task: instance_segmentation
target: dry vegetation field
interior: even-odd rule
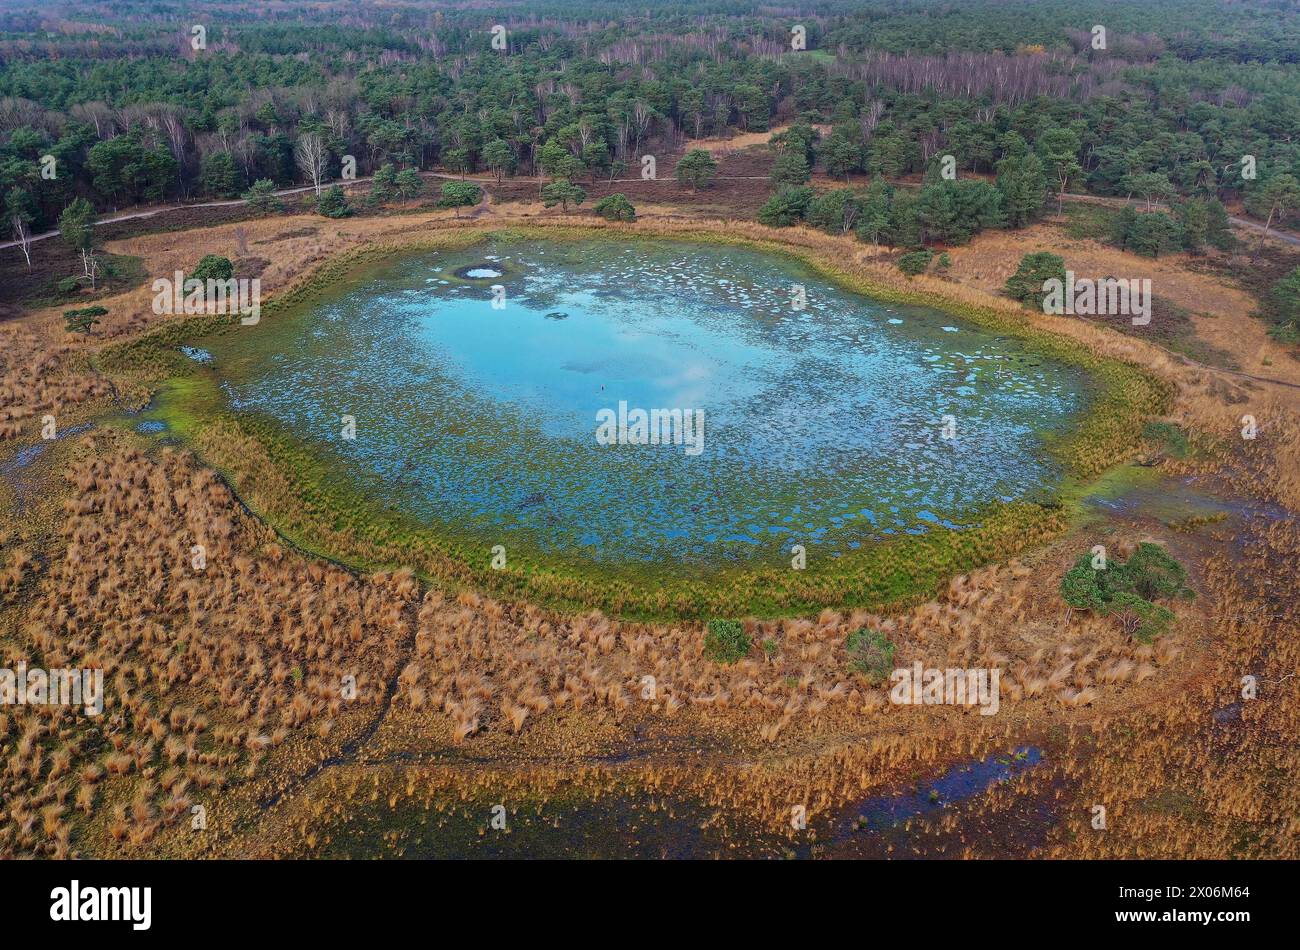
[[[1146,441],[1122,475],[1213,491],[1231,502],[1222,518],[1161,518],[1140,505],[1095,508],[1034,549],[952,579],[933,601],[878,615],[856,610],[743,623],[756,649],[730,666],[706,658],[699,623],[639,623],[597,613],[562,613],[468,588],[427,585],[401,563],[366,577],[295,547],[258,516],[256,506],[190,450],[152,443],[119,419],[151,398],[147,378],[101,370],[101,351],[158,327],[145,285],[99,300],[110,312],[89,338],[67,336],[55,307],[0,321],[0,665],[103,667],[108,698],[101,718],[51,706],[0,709],[0,856],[309,855],[350,849],[365,815],[368,853],[402,854],[462,826],[473,847],[496,801],[514,815],[635,799],[643,815],[682,816],[723,855],[762,839],[784,854],[1096,857],[1300,857],[1300,635],[1295,583],[1300,563],[1300,363],[1252,320],[1253,297],[1215,269],[1177,254],[1150,262],[1065,233],[1063,222],[983,235],[953,251],[949,276],[904,279],[883,250],[804,229],[771,230],[743,221],[766,188],[735,181],[696,198],[670,182],[617,186],[637,203],[640,222],[623,226],[543,209],[527,181],[489,190],[472,227],[561,224],[687,235],[706,229],[791,245],[877,285],[995,310],[1156,374],[1173,392],[1167,419],[1189,435],[1187,454]],[[108,251],[140,258],[151,275],[189,269],[205,253],[225,255],[273,297],[309,280],[318,266],[345,251],[418,240],[433,230],[471,226],[453,213],[411,208],[406,214],[334,220],[308,215],[246,220],[113,239]],[[1082,551],[1100,542],[1122,555],[1145,540],[1161,542],[1186,566],[1197,599],[1177,605],[1174,625],[1151,644],[1135,641],[1109,620],[1065,611],[1056,584]],[[1080,319],[1031,314],[995,294],[1026,251],[1054,249],[1080,274],[1147,273],[1186,319],[1159,341]],[[897,706],[851,665],[844,641],[861,626],[887,631],[899,666],[1001,668],[1002,710],[988,718],[962,708]],[[1043,758],[990,791],[907,823],[902,839],[854,831],[853,803],[921,785],[949,768],[1032,745]],[[723,173],[763,175],[760,158],[726,153]],[[194,572],[188,549],[197,536],[208,546],[206,570]],[[39,432],[48,413],[67,437],[43,444]],[[1238,437],[1243,414],[1258,420],[1258,439]],[[1257,677],[1258,699],[1241,699],[1242,676]],[[807,808],[807,830],[791,828],[791,806]],[[1106,806],[1107,829],[1091,827],[1094,805]],[[374,815],[405,815],[401,828]]]

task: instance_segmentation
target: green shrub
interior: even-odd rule
[[[676,167],[676,173],[678,180],[686,183],[696,190],[706,185],[715,177],[717,170],[717,163],[708,151],[696,148],[687,151]]]
[[[832,235],[849,233],[862,212],[862,202],[857,192],[850,188],[842,188],[826,192],[813,198],[806,211],[805,219],[808,224]]]
[[[385,163],[376,170],[371,179],[371,188],[365,200],[368,205],[378,205],[394,199],[396,192],[396,169],[392,163]]]
[[[715,619],[708,622],[705,635],[704,655],[709,659],[722,664],[730,664],[744,658],[750,651],[751,641],[744,631],[742,623],[737,620]]]
[[[811,175],[809,164],[806,158],[802,154],[787,153],[779,155],[774,163],[770,174],[773,184],[780,186],[796,186],[805,184],[809,179]]]
[[[568,179],[560,178],[544,186],[541,191],[544,207],[550,208],[558,204],[562,206],[562,211],[567,212],[570,203],[576,206],[582,205],[586,198],[586,191],[576,184],[571,183]]]
[[[320,194],[316,204],[316,211],[323,216],[334,218],[343,218],[352,214],[352,210],[347,201],[346,196],[341,187],[337,185],[333,185]]]
[[[1186,570],[1161,545],[1145,542],[1140,544],[1125,566],[1134,591],[1147,600],[1185,596],[1192,592],[1185,586]]]
[[[1062,257],[1046,252],[1038,252],[1024,255],[1017,270],[1006,282],[1005,289],[1009,296],[1025,304],[1041,309],[1047,293],[1044,289],[1044,283],[1052,279],[1059,280],[1063,286],[1066,279],[1064,261]]]
[[[1107,615],[1114,617],[1125,632],[1142,642],[1149,643],[1167,631],[1169,625],[1175,617],[1172,611],[1132,593],[1120,592],[1110,602]]]
[[[635,221],[636,216],[634,207],[623,193],[614,193],[598,200],[593,207],[594,212],[607,220],[614,221]]]
[[[1064,574],[1059,584],[1059,588],[1062,598],[1072,610],[1091,611],[1104,615],[1107,602],[1097,576],[1099,572],[1090,565],[1091,557],[1085,554],[1076,565]]]
[[[926,270],[934,256],[932,251],[926,249],[905,253],[898,260],[897,265],[901,271],[910,277],[921,273]]]
[[[209,279],[222,281],[230,279],[234,276],[234,268],[232,262],[227,258],[217,255],[210,254],[204,256],[199,262],[189,276],[190,278],[205,281]]]
[[[1105,569],[1093,568],[1093,554],[1084,554],[1060,580],[1060,594],[1071,610],[1083,610],[1114,618],[1125,632],[1139,641],[1149,642],[1166,631],[1174,616],[1169,609],[1153,602],[1158,599],[1188,598],[1195,595],[1185,584],[1187,572],[1162,546],[1144,541],[1126,562],[1108,558]]]
[[[1270,328],[1267,333],[1278,342],[1289,345],[1293,345],[1300,344],[1300,327],[1290,324],[1280,324]]]
[[[1273,319],[1275,325],[1270,331],[1275,338],[1282,342],[1296,342],[1300,325],[1300,267],[1296,267],[1273,285],[1264,298],[1264,313]]]
[[[397,197],[403,200],[412,200],[419,197],[423,192],[425,183],[423,179],[415,169],[408,168],[398,172],[393,182]]]
[[[257,179],[242,196],[252,209],[263,215],[277,213],[283,210],[283,204],[275,194],[275,184],[271,179]]]
[[[70,332],[79,332],[89,335],[93,326],[100,322],[99,317],[106,315],[109,311],[100,305],[65,311],[63,315],[65,320],[66,329]]]
[[[880,685],[888,679],[894,667],[895,646],[884,632],[860,627],[846,638],[846,649],[850,656],[850,664],[853,670],[861,674],[873,685]]]
[[[814,190],[807,186],[783,188],[766,202],[758,212],[758,221],[766,226],[779,227],[787,227],[804,218],[815,195]]]
[[[438,208],[456,208],[477,205],[482,199],[482,189],[477,183],[466,181],[447,181],[441,187],[441,192],[437,204]]]

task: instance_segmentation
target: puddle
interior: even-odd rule
[[[467,267],[454,272],[456,276],[467,279],[489,279],[503,277],[503,271],[484,266],[476,266],[474,267]]]
[[[919,783],[914,790],[891,795],[874,796],[847,808],[836,823],[834,840],[843,841],[861,831],[885,831],[899,826],[910,819],[939,812],[951,805],[976,796],[1038,764],[1042,758],[1041,749],[1030,746],[953,768],[933,781]]]
[[[1142,515],[1154,518],[1167,526],[1176,526],[1197,520],[1228,516],[1248,518],[1259,517],[1275,520],[1290,518],[1289,513],[1280,505],[1256,500],[1220,497],[1201,485],[1198,478],[1191,476],[1177,479],[1153,479],[1124,489],[1111,496],[1093,495],[1085,503],[1094,510],[1123,515]]]
[[[58,430],[55,438],[41,441],[18,451],[12,459],[0,464],[0,476],[10,476],[27,467],[43,454],[46,449],[53,443],[87,430],[94,426],[88,422],[69,427],[62,430]]]
[[[25,470],[41,457],[51,444],[93,428],[93,423],[86,422],[57,431],[56,438],[49,440],[43,440],[20,450],[12,458],[0,463],[0,477],[9,483],[15,494],[14,509],[15,514],[22,510],[26,498],[37,486],[38,479],[26,477]]]
[[[322,858],[490,859],[663,859],[778,858],[788,853],[787,844],[771,836],[751,833],[742,821],[695,802],[661,795],[632,791],[587,797],[578,791],[541,804],[532,803],[509,811],[505,829],[491,828],[493,802],[457,802],[445,810],[427,810],[413,804],[393,809],[363,806],[340,824],[329,827],[327,843],[319,850],[298,855]]]
[[[1216,725],[1226,725],[1237,721],[1241,719],[1242,706],[1241,702],[1234,702],[1224,707],[1214,710],[1212,714],[1212,718]]]

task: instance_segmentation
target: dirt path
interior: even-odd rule
[[[97,226],[102,226],[132,220],[147,218],[170,212],[196,209],[233,207],[248,204],[248,200],[240,199],[169,205],[99,219],[93,223]],[[421,177],[428,179],[467,180],[484,185],[494,183],[494,179],[469,177],[464,179],[458,175],[436,172],[421,172]],[[373,175],[350,180],[339,180],[323,184],[329,186],[338,185],[345,188],[372,182]],[[273,196],[280,197],[306,193],[313,190],[314,186],[309,185],[274,191]],[[61,232],[57,229],[30,237],[32,243],[58,236]],[[18,246],[17,240],[0,243],[0,250]]]
[[[100,226],[153,217],[170,212],[196,209],[233,207],[248,204],[244,198],[218,201],[168,205],[99,219],[93,223]],[[769,133],[751,133],[728,140],[702,140],[692,145],[721,153],[764,143],[781,128]],[[1229,216],[1227,220],[1234,225],[1300,248],[1300,236],[1238,216]],[[1065,202],[1100,204],[1109,207],[1121,207],[1138,202],[1124,199],[1066,193]],[[423,178],[430,179],[471,181],[485,186],[497,184],[495,179],[426,171],[420,173]],[[309,185],[274,191],[274,196],[283,197],[306,193],[315,187]],[[341,180],[328,183],[347,188],[371,182],[373,175],[346,181]],[[718,181],[752,181],[767,180],[768,176],[716,176]],[[31,236],[30,244],[59,236],[58,229]],[[610,184],[642,183],[647,179],[635,178],[607,179]],[[17,247],[18,241],[0,242],[0,250]],[[493,204],[488,189],[484,187],[485,207]],[[652,180],[677,183],[676,175]]]
[[[249,204],[244,198],[227,200],[168,205],[102,218],[94,222],[94,226],[104,226],[132,220],[146,219],[171,212],[199,209],[234,207]],[[496,179],[426,171],[419,174],[425,179],[470,181],[484,186],[484,200],[481,209],[494,204],[487,186],[497,184]],[[274,191],[273,195],[277,197],[291,196],[312,191],[314,187],[309,185]],[[373,175],[346,181],[338,180],[327,184],[348,188],[373,181]],[[717,176],[715,180],[734,181],[767,180],[767,176]],[[58,229],[31,236],[30,243],[40,242],[57,236],[61,233]],[[624,183],[642,183],[646,179],[636,178],[601,180],[611,184]],[[0,250],[17,247],[19,242],[12,241],[0,242]],[[676,184],[677,180],[674,176],[655,180]]]

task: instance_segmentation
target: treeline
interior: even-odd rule
[[[801,221],[830,233],[853,233],[866,242],[916,249],[932,243],[962,245],[984,228],[1022,227],[1040,215],[1048,196],[1048,170],[1053,167],[1053,152],[1041,157],[1020,134],[1008,130],[997,145],[996,182],[977,178],[958,178],[955,160],[946,155],[932,163],[920,188],[896,187],[884,179],[869,145],[854,168],[869,168],[878,174],[867,188],[843,188],[817,193],[807,183],[814,163],[821,163],[829,172],[844,168],[848,137],[837,128],[823,141],[808,124],[796,124],[772,140],[778,155],[773,165],[773,180],[779,189],[759,211],[759,222],[773,226],[788,226]],[[1045,148],[1055,137],[1043,135]]]
[[[906,248],[919,248],[928,243],[964,244],[982,229],[1007,226],[1003,194],[994,186],[979,180],[935,181],[917,190],[898,188],[878,178],[866,188],[840,188],[818,194],[809,186],[785,186],[765,204],[758,214],[759,222],[777,227],[805,223],[831,234],[854,233],[861,239],[874,245],[883,244]]]
[[[771,177],[778,190],[757,213],[760,223],[780,227],[803,223],[832,234],[853,233],[866,242],[914,250],[933,244],[962,245],[984,229],[1023,226],[1040,217],[1054,190],[1059,201],[1071,173],[1076,171],[1077,138],[1067,128],[1045,127],[1031,146],[1017,131],[1005,131],[995,147],[995,180],[956,177],[956,161],[947,155],[931,163],[919,188],[897,187],[880,176],[878,156],[872,156],[880,141],[861,149],[852,143],[850,134],[837,128],[825,139],[808,123],[797,123],[771,140],[776,154]],[[1233,241],[1227,211],[1214,197],[1180,198],[1163,174],[1143,172],[1126,180],[1127,187],[1147,199],[1145,211],[1128,204],[1115,216],[1110,239],[1118,246],[1150,257],[1182,249],[1197,254],[1209,247],[1227,249]],[[807,183],[817,165],[830,174],[868,168],[878,173],[868,187],[817,191]],[[1271,179],[1268,188],[1254,193],[1263,203],[1256,211],[1267,217],[1267,202],[1300,208],[1300,188],[1284,174]],[[1156,209],[1158,201],[1172,202],[1169,211]]]
[[[282,5],[271,12],[239,2],[212,11],[205,50],[190,47],[189,21],[136,0],[119,0],[61,20],[11,11],[0,44],[0,192],[14,233],[47,229],[76,196],[102,211],[143,202],[238,195],[260,180],[282,187],[372,173],[383,166],[586,180],[638,171],[641,156],[674,154],[694,139],[797,123],[831,127],[804,157],[834,177],[899,177],[924,172],[950,154],[959,172],[994,175],[1011,154],[1008,136],[1017,136],[1042,163],[1049,190],[1169,200],[1251,198],[1279,176],[1300,177],[1300,80],[1280,46],[1295,36],[1300,15],[1280,4],[1226,5],[1209,0],[1102,3],[974,3],[957,7],[928,0],[817,0],[798,16],[730,0],[690,8],[652,0],[633,13],[604,0],[501,5],[498,9],[433,10],[417,4]],[[1094,22],[1111,24],[1107,50],[1094,50],[1078,35]],[[807,50],[790,51],[791,23],[806,29]],[[493,49],[492,26],[505,23],[504,50]],[[1277,224],[1296,209],[1270,202]]]

